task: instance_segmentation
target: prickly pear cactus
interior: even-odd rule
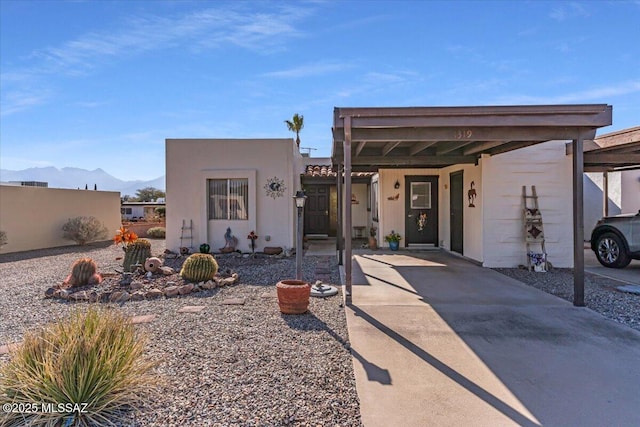
[[[86,285],[100,283],[102,278],[97,272],[97,264],[90,258],[81,258],[74,262],[71,273],[64,282],[71,287],[85,286]]]
[[[198,282],[207,281],[213,279],[218,270],[218,265],[214,257],[209,254],[196,253],[189,256],[185,261],[182,267],[180,274],[183,278],[183,279],[194,282]]]
[[[145,239],[138,239],[126,246],[123,266],[124,272],[131,272],[131,265],[139,264],[144,265],[146,260],[151,257],[151,245],[149,241]]]

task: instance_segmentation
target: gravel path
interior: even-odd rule
[[[296,316],[284,316],[279,313],[275,296],[275,285],[280,279],[295,277],[295,259],[252,259],[219,257],[220,269],[231,268],[240,274],[240,284],[181,297],[148,301],[133,301],[111,306],[131,316],[153,314],[157,317],[150,323],[139,325],[140,330],[148,339],[148,351],[152,358],[159,361],[158,373],[163,382],[160,393],[127,425],[138,426],[284,426],[361,426],[357,397],[344,310],[340,296],[323,299],[312,298],[309,313]],[[84,247],[61,248],[18,254],[0,254],[0,344],[20,341],[25,331],[67,315],[76,306],[87,306],[43,298],[45,289],[62,281],[77,258],[88,256],[96,261],[101,272],[110,272],[122,264],[115,259],[123,253],[119,247],[102,245]],[[327,263],[327,257],[306,256],[304,266],[305,279],[311,281],[317,264]],[[186,305],[205,305],[200,313],[176,313]],[[152,240],[152,254],[164,252],[164,240]],[[231,298],[245,298],[245,305],[222,305],[222,301]],[[331,263],[331,283],[340,283],[335,261]],[[0,355],[0,364],[8,362],[9,356]]]
[[[585,272],[585,303],[587,307],[610,319],[640,331],[640,295],[618,291],[617,287],[623,285],[623,283],[591,273]],[[508,269],[496,268],[494,270],[548,293],[573,302],[573,269],[559,269],[555,268],[549,272],[543,273],[531,272],[525,269]]]

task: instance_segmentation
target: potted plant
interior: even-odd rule
[[[281,313],[286,314],[300,314],[305,313],[308,309],[311,288],[310,284],[302,280],[292,280],[283,280],[277,283],[276,287],[277,291],[278,302]]]
[[[377,241],[376,236],[377,228],[372,226],[369,231],[370,237],[369,235],[368,242],[368,247],[373,250],[375,250],[378,248],[377,245]]]
[[[392,230],[391,233],[385,236],[385,241],[389,243],[389,248],[393,251],[397,251],[399,247],[399,243],[402,238],[401,235]]]

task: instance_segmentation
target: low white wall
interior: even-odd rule
[[[246,237],[253,230],[259,237],[256,241],[256,250],[261,251],[266,246],[294,247],[295,233],[295,211],[293,197],[300,186],[299,177],[303,169],[302,157],[295,146],[294,139],[166,139],[166,151],[167,195],[166,199],[167,223],[167,248],[177,251],[181,245],[189,246],[188,242],[180,243],[182,221],[193,221],[192,247],[195,251],[203,243],[208,243],[214,252],[225,246],[224,233],[229,226],[238,240],[238,248],[244,252],[250,251],[249,241]],[[208,220],[207,189],[207,179],[215,178],[249,178],[249,216],[247,220]],[[282,197],[272,198],[266,194],[264,187],[268,179],[274,177],[283,180],[286,188]],[[270,235],[270,242],[264,239]]]
[[[115,234],[121,223],[120,206],[120,193],[116,192],[31,187],[0,185],[0,230],[7,232],[8,243],[0,249],[1,253],[16,252],[71,245],[75,242],[63,238],[62,226],[71,218],[82,216],[94,216],[106,226],[108,230],[107,239],[111,239]]]
[[[640,170],[632,170],[621,172],[621,185],[622,189],[621,200],[621,209],[622,213],[637,213],[640,209]]]
[[[522,186],[527,186],[527,190],[530,195],[532,185],[536,186],[539,204],[543,219],[548,259],[556,267],[573,267],[572,167],[571,156],[565,155],[565,141],[551,141],[533,146],[483,159],[482,178],[482,194],[484,211],[483,218],[484,241],[483,246],[483,266],[512,268],[526,263],[526,248],[524,237]],[[539,245],[533,245],[532,250],[538,251]]]

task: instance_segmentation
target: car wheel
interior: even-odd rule
[[[596,256],[598,260],[603,266],[611,268],[624,268],[629,264],[631,260],[627,253],[626,254],[624,243],[620,237],[613,233],[604,233],[598,238],[596,246]]]

